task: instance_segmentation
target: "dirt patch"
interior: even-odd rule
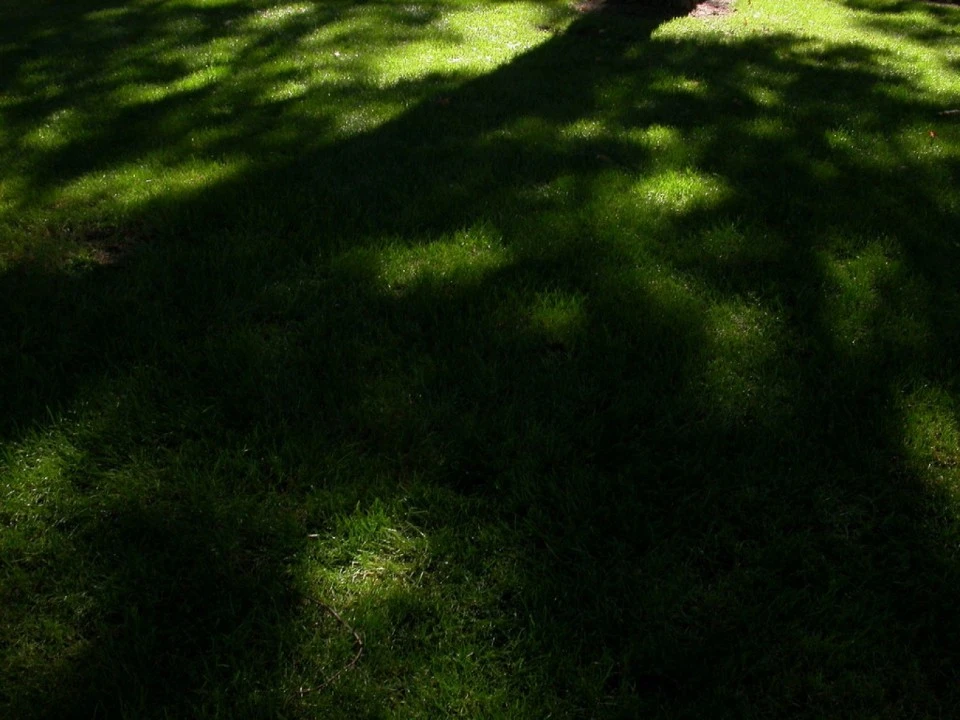
[[[732,13],[734,0],[680,0],[676,2],[667,2],[661,0],[586,0],[579,0],[573,5],[577,11],[583,13],[599,12],[603,11],[634,15],[679,17],[685,15],[696,17],[709,17],[725,15]]]
[[[698,17],[703,17],[720,16],[730,14],[734,12],[733,5],[733,0],[704,0],[696,5],[690,13],[691,16]]]
[[[141,248],[154,240],[148,230],[138,223],[120,226],[110,224],[83,222],[76,224],[67,222],[20,227],[8,245],[0,248],[0,273],[14,270],[52,272],[75,271],[97,267],[119,267],[131,260]]]
[[[100,265],[117,265],[128,259],[137,247],[146,241],[146,237],[140,228],[107,226],[98,226],[90,228],[84,228],[75,232],[72,239],[89,254],[91,260]]]

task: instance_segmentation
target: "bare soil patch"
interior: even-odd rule
[[[696,17],[712,17],[725,15],[734,12],[734,0],[689,0],[680,3],[678,8],[668,3],[651,0],[644,2],[640,0],[580,0],[573,6],[581,13],[599,12],[603,11],[639,15],[652,15],[677,17],[685,15]]]

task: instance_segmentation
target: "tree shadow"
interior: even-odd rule
[[[270,130],[270,111],[218,116],[221,130],[203,151],[223,155],[242,137],[257,161],[189,195],[151,197],[121,222],[144,224],[153,239],[120,264],[73,269],[25,261],[0,275],[3,394],[11,399],[0,432],[13,453],[35,449],[48,408],[77,412],[83,428],[69,438],[74,457],[49,508],[57,529],[4,552],[17,580],[2,597],[16,625],[38,615],[77,634],[69,653],[43,672],[20,670],[15,647],[7,656],[22,716],[204,715],[226,707],[232,716],[389,715],[399,689],[368,690],[386,661],[377,643],[399,623],[386,600],[357,613],[368,628],[368,664],[323,697],[300,700],[289,688],[305,679],[297,646],[320,611],[299,601],[310,592],[290,569],[310,553],[304,535],[333,525],[330,509],[412,496],[422,505],[424,534],[470,542],[481,529],[500,552],[461,570],[481,574],[501,557],[519,574],[482,618],[497,620],[485,640],[538,671],[506,687],[527,697],[529,716],[736,715],[939,713],[956,702],[957,570],[950,494],[927,473],[923,433],[956,424],[957,207],[945,190],[960,180],[957,158],[919,157],[911,129],[939,109],[909,78],[889,75],[880,52],[842,44],[825,51],[789,34],[735,40],[653,35],[657,20],[592,14],[492,73],[470,80],[432,76],[382,91],[418,102],[386,123],[339,140],[297,118]],[[189,129],[163,120],[212,118],[224,97],[211,88],[110,115],[92,134],[51,152],[29,180],[25,203],[42,204],[62,176],[133,161],[149,146],[120,140],[158,122],[189,158]],[[470,502],[478,516],[453,523],[424,488]],[[181,72],[144,64],[131,83],[165,83]],[[62,617],[64,592],[91,603],[81,622]],[[27,104],[10,111],[25,128],[53,107]],[[132,467],[145,476],[132,485],[105,488],[103,479]],[[264,35],[249,52],[282,53],[292,45]],[[262,90],[253,76],[234,90],[238,104]],[[414,611],[402,621],[421,629],[436,618]],[[466,562],[437,541],[434,560]],[[241,20],[228,7],[204,27]],[[881,137],[887,153],[866,152]],[[417,657],[444,656],[439,645]]]

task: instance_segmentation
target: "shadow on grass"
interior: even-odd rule
[[[231,177],[175,197],[152,196],[111,222],[142,226],[151,239],[121,264],[77,268],[22,262],[0,276],[3,391],[11,399],[2,427],[11,469],[57,455],[61,482],[37,493],[34,524],[7,512],[5,622],[22,633],[4,652],[5,700],[17,716],[310,716],[319,712],[374,718],[426,707],[483,716],[781,715],[936,716],[956,703],[958,565],[950,485],[955,479],[957,317],[957,158],[917,137],[940,108],[864,46],[809,47],[801,37],[654,36],[650,19],[590,16],[480,79],[429,77],[381,91],[387,103],[414,96],[416,104],[382,125],[333,141],[330,126],[295,115],[273,123],[275,107],[236,114],[264,89],[239,81],[234,111],[218,114],[225,96],[209,89],[114,114],[76,143],[50,150],[27,182],[22,212],[52,196],[57,180],[136,161],[148,126],[191,158],[189,118],[220,118],[203,154],[248,153]],[[309,658],[320,610],[301,599],[317,592],[311,534],[341,537],[345,519],[378,503],[410,509],[403,521],[426,538],[419,585],[345,593],[367,642],[364,663],[325,694],[299,699],[296,690],[334,667],[342,629],[328,623],[319,666]],[[143,63],[129,82],[171,83],[182,70]],[[253,39],[244,60],[289,51],[288,38]],[[8,111],[25,128],[62,101]],[[159,7],[136,32],[189,17]],[[200,30],[240,20],[227,6]],[[362,562],[346,551],[331,563],[345,573]],[[473,664],[453,646],[466,638],[477,647]],[[91,83],[85,102],[97,103],[108,90]],[[79,72],[98,78],[94,53]],[[65,14],[62,33],[83,30]]]

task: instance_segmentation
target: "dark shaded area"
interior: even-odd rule
[[[944,160],[941,176],[897,148],[896,131],[943,109],[898,93],[910,79],[883,77],[863,48],[839,45],[812,59],[801,38],[779,35],[703,47],[688,40],[649,40],[655,20],[594,13],[502,69],[469,82],[440,77],[383,91],[419,97],[412,109],[373,131],[327,143],[323,127],[302,126],[290,137],[271,134],[277,109],[244,108],[242,80],[213,154],[248,137],[256,169],[187,197],[159,198],[133,220],[149,240],[122,262],[75,274],[27,263],[0,276],[0,388],[6,403],[0,436],[14,442],[54,409],[117,401],[116,415],[77,440],[98,472],[139,453],[159,469],[135,503],[124,497],[98,515],[64,513],[77,555],[13,557],[23,582],[1,596],[13,618],[34,614],[35,580],[50,562],[94,566],[103,585],[88,589],[114,633],[95,637],[47,676],[4,680],[35,690],[20,717],[113,717],[132,711],[198,716],[218,702],[236,717],[310,715],[298,698],[277,697],[275,686],[305,611],[280,559],[302,552],[304,531],[326,522],[311,511],[315,489],[343,493],[345,507],[384,487],[364,488],[366,464],[384,468],[400,494],[412,483],[431,484],[475,500],[527,571],[515,596],[503,597],[503,615],[517,619],[528,661],[542,664],[554,684],[518,688],[570,717],[693,716],[941,716],[958,703],[957,545],[944,493],[922,480],[905,455],[902,393],[929,384],[957,398],[959,217],[943,196],[960,181],[960,166]],[[715,300],[775,311],[784,319],[773,351],[756,370],[755,401],[731,415],[710,388],[712,328],[690,292],[666,293],[639,271],[638,253],[609,234],[630,224],[648,259]],[[658,170],[656,154],[628,132],[657,125],[672,127],[690,147],[691,169],[721,180],[727,191],[717,204],[668,213],[569,227],[567,208],[587,206],[624,167],[635,180]],[[118,115],[79,145],[59,148],[31,179],[38,204],[59,180],[133,159],[153,142],[177,142],[176,104],[206,102],[202,92]],[[385,286],[378,253],[385,237],[443,238],[478,225],[500,239],[509,260],[480,275],[415,275],[405,284]],[[880,235],[888,239],[897,270],[878,279],[876,306],[861,327],[861,350],[840,342],[828,257],[855,257]],[[566,336],[537,331],[530,308],[550,294],[583,302],[580,324]],[[882,164],[830,139],[830,131],[853,125],[854,134],[890,135],[891,161]],[[383,717],[346,684],[328,701],[352,717]],[[8,110],[27,127],[63,100],[55,98]],[[560,132],[582,118],[600,117],[610,132],[584,138]],[[64,9],[64,58],[80,41],[84,24]],[[330,466],[341,447],[362,458],[338,478]],[[160,83],[174,80],[176,69],[147,65],[135,71]],[[198,42],[232,19],[226,8],[204,21]],[[742,243],[718,254],[709,243],[724,232],[742,235]],[[696,94],[662,81],[671,74],[696,77]],[[782,115],[790,107],[790,124],[771,134],[760,121]],[[247,660],[242,676],[216,659],[235,652]],[[75,69],[94,78],[101,58],[89,53]],[[559,178],[570,178],[566,196],[538,192]],[[266,38],[250,52],[283,53],[284,44]],[[237,468],[229,463],[242,447],[259,460]],[[224,449],[225,465],[204,453],[211,441]],[[774,105],[759,101],[758,87],[777,95]],[[923,332],[897,333],[906,318]],[[540,124],[526,138],[519,120]],[[445,520],[428,512],[425,531]]]

